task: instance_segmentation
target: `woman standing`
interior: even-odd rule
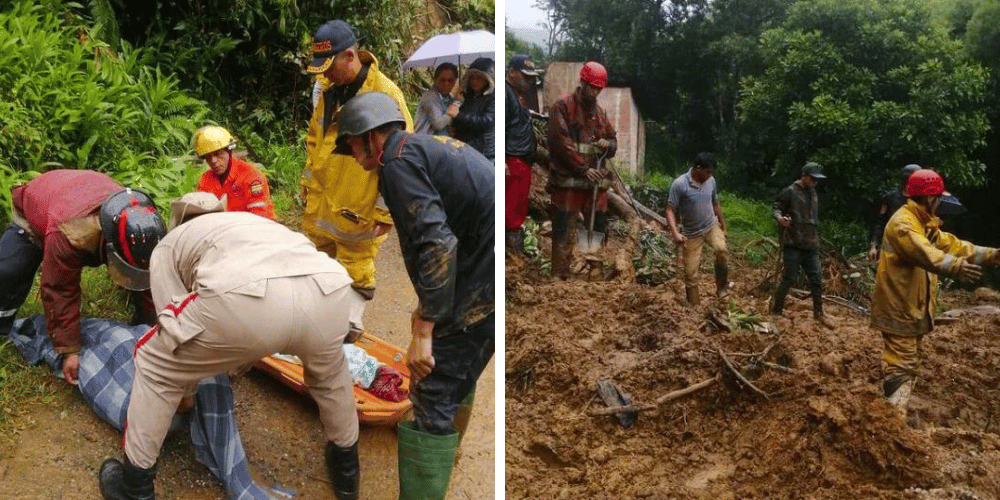
[[[452,123],[453,118],[458,114],[462,101],[458,100],[451,94],[455,86],[458,74],[456,65],[447,62],[439,65],[435,70],[433,86],[423,94],[416,110],[415,127],[415,132],[436,135],[449,135],[449,127]]]
[[[492,75],[494,66],[493,59],[482,57],[477,59],[472,63],[463,80],[465,100],[453,122],[456,138],[470,145],[492,161],[494,160],[494,147],[495,135],[494,126],[495,116],[494,83]]]

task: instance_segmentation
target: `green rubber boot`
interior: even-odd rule
[[[446,495],[460,435],[456,432],[448,435],[435,435],[415,430],[412,422],[400,422],[397,427],[398,435],[398,452],[399,500],[443,500]]]

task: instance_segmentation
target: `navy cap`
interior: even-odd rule
[[[334,56],[357,43],[358,36],[356,30],[342,20],[337,19],[325,23],[318,28],[313,38],[313,60],[307,68],[307,73],[318,74],[325,72],[331,64]]]
[[[538,76],[538,73],[533,62],[531,61],[529,56],[524,54],[517,54],[512,56],[509,63],[509,68],[515,69],[528,76]]]

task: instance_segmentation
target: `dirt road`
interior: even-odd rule
[[[100,497],[96,474],[103,459],[121,456],[119,433],[92,413],[76,392],[57,380],[53,404],[35,404],[21,421],[14,446],[0,451],[0,500],[17,499],[93,500]],[[334,499],[327,481],[322,452],[324,441],[315,405],[310,398],[298,395],[259,372],[253,371],[233,381],[238,423],[252,473],[262,487],[277,484],[297,491],[297,499]],[[494,362],[490,363],[478,384],[475,410],[463,446],[463,457],[454,473],[447,498],[457,500],[493,498],[494,482]],[[409,314],[417,302],[400,257],[398,242],[393,232],[377,259],[379,291],[366,313],[366,329],[403,348],[409,340]],[[195,460],[186,434],[165,445],[158,464],[157,493],[158,500],[221,500],[225,498],[220,482]],[[393,427],[362,427],[360,442],[363,499],[390,500],[397,499],[396,436]]]

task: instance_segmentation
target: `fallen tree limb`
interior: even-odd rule
[[[639,412],[656,410],[660,406],[669,402],[702,390],[714,385],[720,378],[717,374],[716,376],[686,387],[666,394],[658,398],[654,404],[644,405],[631,405],[594,409],[586,411],[588,416],[601,416],[612,415],[623,412]]]
[[[746,386],[762,396],[766,399],[769,399],[768,394],[759,389],[748,380],[739,372],[721,349],[718,349],[717,352],[727,366],[737,378],[742,383]]]

